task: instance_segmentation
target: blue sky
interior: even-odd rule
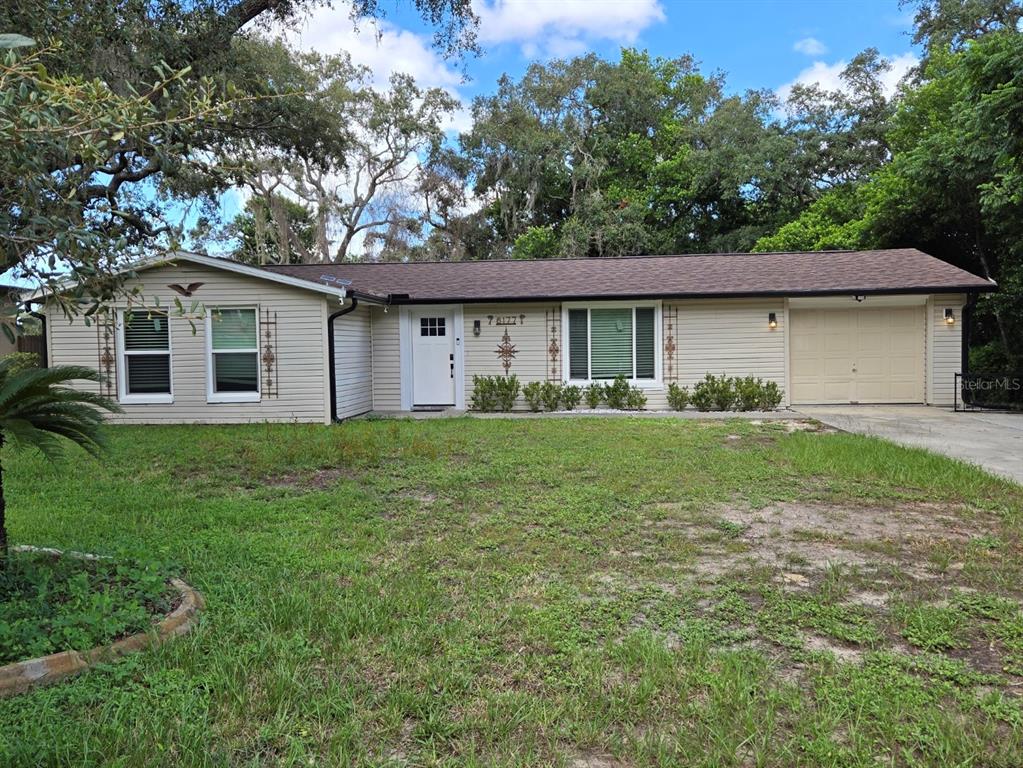
[[[893,62],[890,86],[917,60],[911,41],[911,14],[895,0],[603,0],[472,0],[481,21],[479,32],[482,55],[447,61],[432,46],[433,31],[418,18],[409,0],[379,0],[386,17],[354,27],[344,0],[336,0],[333,7],[319,7],[287,34],[294,46],[330,54],[347,51],[355,61],[371,68],[376,85],[385,86],[392,71],[410,72],[421,85],[442,87],[458,97],[464,106],[448,125],[452,136],[470,126],[469,109],[473,95],[492,93],[501,74],[521,75],[530,63],[592,51],[614,59],[623,46],[639,48],[665,58],[692,53],[707,73],[719,70],[726,74],[728,91],[764,88],[783,93],[786,85],[799,81],[838,87],[838,75],[850,58],[867,47],[875,47]],[[221,198],[221,214],[225,220],[233,218],[243,205],[243,196],[231,192]]]
[[[423,84],[447,87],[467,102],[476,94],[492,92],[501,73],[521,74],[530,62],[592,51],[613,59],[623,45],[644,48],[665,58],[692,52],[706,71],[722,70],[727,74],[729,90],[738,91],[754,88],[777,90],[798,79],[833,84],[843,64],[858,52],[872,45],[894,61],[899,75],[914,61],[910,9],[899,8],[898,0],[658,0],[476,0],[475,6],[481,18],[480,37],[484,55],[464,61],[470,80],[461,82],[458,62],[446,62],[430,48],[431,30],[418,19],[410,3],[386,3],[387,16],[373,28],[365,23],[359,33],[353,33],[344,5],[317,10],[294,39],[299,45],[329,53],[344,49],[377,72],[382,83],[394,68],[412,72]]]

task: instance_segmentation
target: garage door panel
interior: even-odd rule
[[[790,376],[792,403],[847,403],[924,402],[924,382],[925,312],[922,306],[904,308],[859,308],[851,310],[817,310],[803,309],[790,311]]]

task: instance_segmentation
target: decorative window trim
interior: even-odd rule
[[[562,379],[570,384],[586,386],[596,381],[605,382],[610,379],[586,379],[572,378],[570,374],[570,362],[571,358],[570,339],[569,310],[614,309],[650,307],[654,309],[654,379],[627,378],[630,384],[641,389],[659,390],[663,385],[662,300],[642,301],[564,302],[561,308],[561,345]],[[633,369],[635,372],[635,320],[633,326]],[[590,335],[589,321],[587,327],[587,335]],[[592,355],[592,345],[587,349]]]
[[[261,322],[259,306],[254,304],[219,304],[207,306],[205,322],[206,336],[205,342],[207,381],[207,403],[246,403],[259,402],[262,398],[261,338]],[[254,311],[256,325],[255,344],[252,349],[236,349],[230,351],[240,353],[253,353],[256,357],[256,392],[216,392],[214,388],[214,353],[212,339],[212,317],[218,310],[227,310],[245,309]]]
[[[150,311],[145,309],[129,307],[117,310],[115,324],[116,328],[115,341],[116,350],[117,392],[118,402],[122,404],[169,404],[174,402],[174,389],[173,340],[169,322],[170,316],[165,312],[153,311],[154,314],[162,314],[168,325],[168,344],[166,352],[162,350],[130,351],[125,349],[124,331],[125,327],[125,314],[129,313]],[[128,371],[126,358],[135,354],[164,354],[168,355],[169,393],[145,393],[131,394],[127,392]]]

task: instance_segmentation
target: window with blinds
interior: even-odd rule
[[[143,310],[125,311],[122,316],[122,394],[129,397],[134,396],[171,395],[171,360],[169,326],[168,318],[165,314]]]
[[[258,323],[255,308],[221,308],[211,310],[209,325],[210,378],[212,395],[259,395],[259,350]]]
[[[620,375],[637,380],[653,380],[656,375],[655,307],[644,306],[604,308],[568,309],[568,344],[569,378],[573,380],[612,379]]]

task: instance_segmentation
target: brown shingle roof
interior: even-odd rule
[[[888,250],[661,256],[614,258],[397,263],[354,263],[272,266],[266,269],[319,283],[322,276],[351,281],[350,291],[370,297],[391,298],[396,302],[452,302],[651,297],[707,297],[816,294],[923,293],[950,291],[994,291],[995,284],[915,249]]]

